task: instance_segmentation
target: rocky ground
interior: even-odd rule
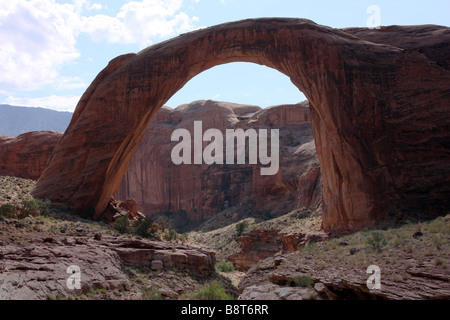
[[[105,223],[82,218],[54,209],[45,214],[18,219],[0,216],[0,299],[197,299],[196,294],[216,279],[231,297],[247,300],[354,299],[450,299],[450,252],[449,248],[450,226],[450,215],[424,222],[417,221],[400,224],[385,223],[376,230],[368,230],[338,237],[324,237],[320,230],[321,218],[305,208],[275,219],[265,220],[261,217],[249,217],[240,221],[226,223],[226,211],[223,217],[215,217],[221,227],[213,231],[213,221],[209,221],[180,241],[157,241],[121,234]],[[34,181],[0,176],[0,204],[15,203],[30,199],[29,191]],[[234,255],[255,256],[254,252],[266,253],[271,236],[280,247],[268,257],[256,255],[260,261],[253,262],[248,271],[219,272],[216,262],[224,262]],[[82,271],[81,289],[72,291],[67,289],[67,268],[71,265],[78,265]],[[377,265],[381,270],[381,290],[368,290],[367,285],[367,267]],[[245,222],[240,237],[236,226]]]
[[[250,217],[241,213],[241,210],[246,211],[239,206],[223,211],[216,216],[206,221],[193,231],[189,233],[189,239],[196,243],[203,244],[214,250],[216,254],[217,261],[226,261],[229,256],[238,252],[241,250],[241,243],[235,227],[240,224],[246,225],[242,232],[247,233],[256,230],[276,230],[277,233],[288,233],[292,232],[301,233],[301,232],[308,233],[320,232],[321,228],[321,219],[320,215],[312,214],[312,211],[307,209],[299,209],[277,218],[264,220],[264,217]],[[232,218],[237,214],[240,218]]]
[[[0,221],[0,299],[189,299],[205,286],[216,279],[231,297],[236,297],[238,292],[229,280],[215,271],[215,259],[214,252],[203,246],[177,241],[150,240],[130,235],[122,235],[105,223],[81,218],[59,210],[51,209],[46,213],[21,219],[12,218],[2,214]],[[18,205],[24,200],[30,200],[29,191],[33,185],[33,181],[10,177],[1,177],[0,205],[8,203]],[[67,285],[68,274],[67,268],[73,265],[79,266],[81,273],[81,289],[71,290]]]
[[[450,226],[450,214],[428,222],[414,223],[407,223],[400,227],[388,227],[384,230],[360,232],[345,236],[310,244],[291,254],[280,254],[262,261],[251,268],[240,282],[239,287],[241,292],[240,299],[393,299],[450,299],[450,252],[449,248]],[[377,265],[381,271],[381,290],[369,290],[367,286],[368,275],[367,270],[370,265]]]

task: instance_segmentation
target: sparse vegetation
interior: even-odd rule
[[[179,237],[179,235],[175,230],[171,229],[165,229],[162,234],[162,237],[164,240],[171,241],[177,240]]]
[[[20,206],[22,209],[24,217],[28,216],[29,215],[44,215],[48,214],[49,210],[50,201],[49,200],[37,199],[32,199],[28,200],[23,200],[20,202]]]
[[[50,201],[46,200],[30,198],[32,199],[22,200],[17,204],[15,203],[8,203],[0,206],[0,216],[6,218],[10,218],[23,219],[29,216],[36,216],[49,214],[48,213],[50,209],[49,204],[50,206]]]
[[[229,261],[221,261],[223,262],[219,262],[216,266],[217,269],[222,272],[231,272],[235,271],[234,265]]]
[[[131,225],[127,215],[126,215],[119,218],[114,222],[113,227],[116,230],[120,233],[122,234],[129,233],[130,231]]]
[[[156,232],[156,228],[154,228],[152,219],[148,217],[144,218],[146,219],[140,219],[137,224],[134,230],[134,233],[144,238],[151,238],[155,237]]]
[[[1,206],[0,207],[0,217],[7,218],[11,218],[15,217],[15,213],[16,209],[13,205],[9,204],[5,204]]]
[[[287,286],[297,287],[308,288],[312,288],[314,285],[314,280],[309,276],[298,276],[288,282]]]
[[[382,232],[378,231],[375,231],[371,233],[371,234],[367,239],[367,243],[372,250],[377,250],[375,251],[381,252],[382,248],[387,245],[387,241],[385,236]]]
[[[162,300],[163,298],[160,292],[156,289],[152,287],[151,288],[147,287],[143,287],[139,290],[141,290],[144,300]]]
[[[306,207],[302,207],[304,208],[297,210],[295,216],[297,217],[295,218],[302,219],[309,218],[314,212],[315,211],[311,209]]]
[[[192,296],[193,299],[200,300],[234,300],[234,297],[226,293],[226,292],[223,286],[216,280],[213,281],[205,285],[201,288],[199,289],[197,293]]]
[[[248,225],[247,221],[243,221],[236,224],[236,234],[238,237],[242,235],[245,230],[247,229]]]

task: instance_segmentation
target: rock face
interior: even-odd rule
[[[29,179],[37,180],[46,167],[54,148],[63,134],[55,131],[33,131],[14,137],[0,136],[0,175],[14,176]]]
[[[259,261],[272,256],[281,250],[282,246],[282,242],[278,230],[253,230],[243,235],[238,239],[242,245],[241,251],[228,257],[228,260],[232,262],[235,267],[240,270],[249,270],[253,265]]]
[[[166,101],[196,75],[216,65],[239,61],[257,63],[273,68],[290,77],[294,85],[305,94],[309,101],[315,142],[322,170],[324,209],[323,227],[327,230],[338,231],[363,228],[389,215],[410,210],[433,214],[442,214],[450,206],[449,127],[449,110],[450,78],[448,53],[450,48],[450,32],[448,27],[425,26],[387,27],[373,30],[361,29],[336,30],[301,19],[270,18],[239,21],[198,30],[152,46],[138,53],[121,56],[113,60],[96,78],[80,100],[68,129],[56,147],[47,167],[41,176],[33,192],[34,196],[48,198],[55,202],[65,204],[81,213],[93,205],[97,218],[103,214],[111,197],[118,189],[132,157],[149,124]]]
[[[123,266],[136,266],[149,267],[154,270],[170,270],[174,268],[200,276],[209,276],[215,271],[215,259],[214,252],[202,246],[186,245],[156,241],[133,239],[103,235],[100,240],[81,237],[67,237],[57,236],[43,239],[38,243],[25,246],[5,245],[0,248],[0,300],[22,300],[47,299],[47,293],[55,296],[59,294],[76,296],[96,289],[119,290],[130,290],[130,281],[124,271]],[[68,266],[78,265],[81,278],[80,289],[71,290],[67,285],[67,280],[71,274],[67,273]]]
[[[286,253],[298,251],[299,247],[305,246],[307,242],[316,242],[325,240],[328,236],[322,232],[311,233],[313,232],[307,233],[302,233],[293,232],[289,233],[279,233],[283,244],[282,249],[282,253]]]
[[[92,289],[118,289],[122,290],[129,289],[130,285],[129,280],[123,272],[121,262],[117,254],[112,251],[106,251],[93,246],[76,245],[71,246],[61,246],[45,244],[27,247],[5,246],[1,249],[2,258],[0,262],[0,268],[2,276],[0,280],[0,300],[25,300],[46,299],[48,294],[55,294],[59,293],[67,295],[76,293],[67,287],[67,280],[70,275],[66,270],[73,265],[77,265],[82,273],[81,289],[77,290],[79,294],[86,293]]]
[[[120,199],[132,198],[136,200],[139,209],[147,215],[167,211],[174,212],[185,211],[188,219],[197,221],[209,218],[226,208],[249,202],[259,211],[267,211],[276,216],[304,206],[316,208],[321,202],[321,183],[319,162],[317,158],[311,129],[308,102],[295,105],[284,105],[261,109],[260,107],[212,101],[197,101],[187,105],[182,105],[175,109],[162,107],[146,131],[143,139],[132,159],[115,198]],[[193,125],[194,121],[202,121],[203,132],[211,128],[219,129],[225,135],[226,129],[280,129],[280,169],[276,175],[261,176],[260,172],[261,166],[248,164],[238,165],[216,164],[211,166],[204,165],[173,164],[171,157],[172,148],[179,142],[171,142],[171,136],[175,129],[188,129],[194,138]],[[204,148],[210,143],[204,142]]]
[[[258,268],[252,268],[239,283],[240,300],[300,300],[304,299],[345,300],[447,300],[450,298],[449,276],[433,263],[433,258],[429,257],[425,264],[413,265],[406,265],[401,261],[397,266],[391,263],[379,264],[382,271],[382,290],[369,290],[367,286],[367,278],[366,267],[361,268],[344,266],[335,266],[323,268],[320,261],[311,260],[295,254],[283,255],[269,258],[260,263]],[[290,287],[289,283],[295,282],[296,277],[307,277],[314,281],[313,288]],[[390,273],[403,274],[403,278],[393,279],[384,276]]]
[[[329,236],[323,232],[295,233],[283,233],[278,230],[272,229],[256,229],[244,234],[238,238],[241,244],[241,251],[231,255],[226,259],[231,261],[236,268],[240,270],[248,270],[254,265],[260,261],[273,256],[279,253],[286,253],[298,251],[299,247],[305,246],[307,242],[316,242],[324,240]]]

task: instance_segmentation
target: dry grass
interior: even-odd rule
[[[411,276],[406,272],[418,266],[426,265],[436,273],[447,274],[447,269],[450,265],[450,249],[449,245],[450,233],[450,214],[430,221],[413,224],[409,223],[397,228],[392,228],[385,230],[376,230],[377,233],[381,233],[385,243],[380,250],[374,248],[369,241],[375,231],[363,231],[341,237],[331,238],[300,249],[297,254],[305,257],[309,256],[311,260],[316,261],[318,265],[361,269],[373,264],[384,266],[384,270],[397,270],[386,274],[390,279],[397,282],[406,280]],[[360,250],[353,254],[349,253],[352,248],[356,248]]]

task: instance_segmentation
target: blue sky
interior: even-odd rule
[[[348,27],[365,27],[372,14],[366,10],[373,5],[379,7],[381,25],[401,25],[434,24],[450,26],[450,0],[419,1],[415,0],[345,0],[341,1],[303,0],[138,0],[134,1],[102,0],[1,0],[0,8],[0,103],[25,106],[38,106],[63,111],[73,111],[80,97],[98,73],[115,57],[121,54],[139,51],[148,46],[198,28],[254,17],[294,17],[311,19],[317,23],[337,28]],[[213,68],[197,76],[168,101],[167,105],[171,107],[201,99],[209,99],[257,105],[264,107],[286,103],[295,103],[304,100],[304,96],[293,86],[288,78],[276,71],[257,65],[245,63],[233,63]]]

